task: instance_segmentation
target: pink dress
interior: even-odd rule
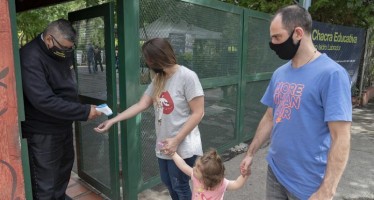
[[[225,177],[221,184],[213,190],[208,190],[204,189],[204,185],[193,175],[193,173],[192,171],[191,177],[193,189],[192,192],[192,200],[223,200],[224,194],[226,190],[227,186],[229,182]]]

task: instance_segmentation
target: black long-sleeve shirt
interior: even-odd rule
[[[65,132],[71,128],[73,121],[87,121],[91,106],[79,103],[77,90],[72,71],[72,60],[63,60],[53,57],[39,34],[34,40],[24,46],[20,51],[21,63],[22,81],[24,97],[25,115],[26,120],[22,122],[22,132],[27,133],[50,134],[56,134]]]

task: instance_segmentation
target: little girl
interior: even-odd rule
[[[202,156],[197,159],[193,168],[186,164],[186,162],[176,153],[172,154],[172,158],[180,170],[184,172],[187,175],[191,177],[193,187],[192,192],[192,200],[223,200],[225,190],[236,190],[242,187],[245,183],[249,176],[243,176],[241,175],[234,181],[226,179],[224,176],[225,168],[223,163],[221,159],[216,150],[211,149]]]

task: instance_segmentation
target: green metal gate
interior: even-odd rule
[[[82,103],[98,105],[106,102],[113,111],[113,116],[117,115],[117,93],[116,72],[114,59],[114,23],[113,19],[114,11],[114,7],[113,3],[109,3],[69,13],[68,17],[77,31],[78,35],[77,48],[75,52],[75,64],[74,64],[78,85],[79,96]],[[85,122],[79,122],[75,123],[76,145],[77,154],[78,174],[81,178],[103,193],[111,199],[120,199],[120,184],[118,134],[118,127],[114,126],[110,130],[109,134],[98,134],[92,129],[108,117],[102,116],[97,119]],[[90,62],[94,52],[102,58],[102,67],[98,61],[97,71],[94,70],[95,62]]]

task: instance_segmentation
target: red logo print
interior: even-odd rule
[[[162,92],[160,98],[160,102],[163,107],[163,113],[166,114],[170,114],[174,109],[174,103],[168,91],[164,92]]]

